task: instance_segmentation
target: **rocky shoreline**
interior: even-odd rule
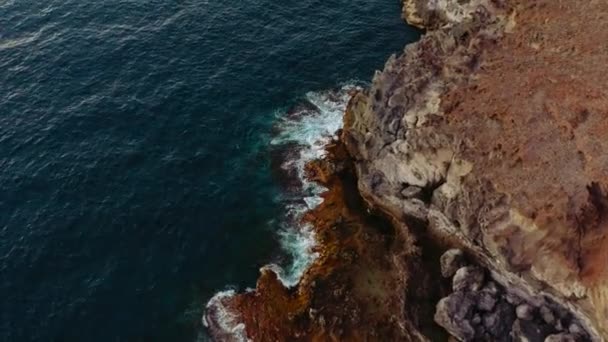
[[[328,158],[308,165],[308,176],[328,187],[323,203],[304,218],[316,228],[319,256],[294,288],[284,288],[270,269],[263,272],[254,291],[225,298],[209,307],[205,320],[216,340],[297,341],[379,340],[441,341],[453,338],[462,341],[605,341],[608,337],[608,143],[608,105],[603,68],[608,68],[608,52],[604,48],[608,33],[602,24],[608,16],[608,3],[600,1],[577,2],[561,0],[405,0],[403,16],[411,24],[427,30],[419,42],[407,46],[403,55],[390,57],[383,71],[376,74],[370,88],[354,95],[346,111],[341,139],[328,147]],[[219,325],[218,309],[231,314],[234,324],[227,328]]]

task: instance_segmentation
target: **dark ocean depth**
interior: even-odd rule
[[[285,210],[270,147],[277,116],[310,92],[319,92],[355,80],[369,80],[390,56],[419,35],[401,21],[399,0],[241,0],[237,1],[183,0],[0,0],[0,341],[193,341],[201,338],[200,321],[206,301],[228,285],[241,289],[254,286],[259,268],[268,262],[284,262],[276,231]]]

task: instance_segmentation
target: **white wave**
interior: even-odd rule
[[[223,341],[246,342],[250,341],[247,337],[245,326],[238,313],[233,312],[229,308],[225,306],[224,302],[237,294],[234,290],[228,290],[226,291],[218,292],[208,303],[206,307],[206,312],[203,318],[203,325],[207,328],[213,333],[222,335],[213,337]]]
[[[283,268],[276,264],[270,264],[263,267],[262,270],[267,269],[272,270],[285,287],[291,287],[296,285],[310,264],[318,257],[318,253],[312,251],[316,243],[313,227],[309,225],[304,225],[298,229],[282,229],[279,233],[282,247],[290,254],[292,261],[287,271]]]
[[[287,171],[294,171],[300,181],[301,186],[289,203],[285,205],[286,211],[279,233],[282,248],[290,255],[291,263],[285,267],[275,264],[266,265],[261,270],[272,270],[285,287],[292,287],[297,285],[301,277],[318,256],[314,250],[316,242],[313,226],[302,223],[303,214],[324,202],[320,195],[327,189],[314,182],[308,181],[305,172],[305,167],[308,162],[325,157],[325,146],[336,138],[334,133],[342,127],[342,119],[352,91],[360,88],[352,83],[335,90],[320,92],[312,92],[305,94],[308,105],[295,115],[289,116],[285,113],[277,113],[279,134],[271,141],[271,145],[278,146],[295,144],[297,151],[295,158],[285,161],[281,167]],[[220,341],[248,341],[244,324],[238,313],[232,312],[224,303],[236,294],[233,289],[217,293],[209,302],[202,324],[218,335]]]
[[[301,200],[287,206],[287,217],[279,233],[281,243],[283,248],[291,258],[291,263],[285,269],[275,264],[264,267],[273,270],[286,287],[291,287],[296,285],[307,268],[319,256],[313,251],[316,244],[314,232],[311,226],[301,224],[301,220],[304,213],[315,208],[323,202],[321,195],[326,189],[317,183],[308,180],[305,173],[305,167],[308,162],[325,157],[327,144],[336,139],[335,134],[342,126],[344,113],[352,92],[360,88],[352,83],[335,90],[320,92],[310,92],[306,94],[306,100],[310,105],[306,106],[296,115],[289,116],[281,114],[278,125],[279,133],[270,143],[275,146],[295,144],[298,151],[296,158],[285,161],[282,168],[288,171],[295,171],[302,185],[296,196]]]

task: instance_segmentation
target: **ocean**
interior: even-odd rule
[[[304,227],[293,227],[296,216],[317,202],[321,188],[301,180],[302,163],[322,154],[322,146],[340,126],[341,114],[353,86],[364,86],[391,55],[418,38],[420,33],[402,23],[399,0],[301,1],[242,0],[235,2],[200,0],[0,0],[0,341],[206,341],[201,319],[205,305],[217,292],[253,288],[261,266],[275,267],[286,284],[293,284],[313,256],[304,253],[314,241]]]

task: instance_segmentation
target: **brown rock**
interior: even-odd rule
[[[528,296],[555,298],[556,306],[571,313],[593,340],[608,339],[608,268],[604,266],[608,256],[608,141],[608,77],[608,53],[604,48],[608,35],[608,1],[452,0],[406,0],[404,12],[410,23],[430,29],[418,43],[408,46],[404,54],[390,59],[382,72],[378,73],[369,92],[361,95],[348,115],[344,132],[349,151],[355,156],[360,190],[373,205],[397,217],[408,213],[409,199],[396,196],[404,184],[417,186],[432,194],[426,218],[429,235],[465,249],[473,258],[496,274],[496,279],[506,287]]]

